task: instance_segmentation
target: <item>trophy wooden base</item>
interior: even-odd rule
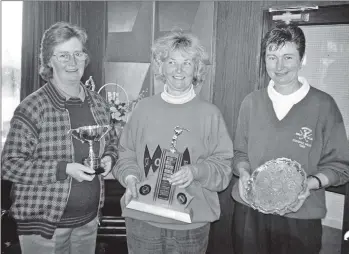
[[[132,199],[126,207],[132,209],[180,221],[188,223],[192,223],[192,210],[187,208],[193,197],[187,193],[185,189],[174,186],[169,183],[168,178],[173,174],[178,171],[181,166],[182,158],[182,154],[164,149],[162,154],[159,168],[156,173],[149,175],[148,176],[147,180],[137,184],[138,196],[136,199]]]
[[[190,223],[192,222],[192,211],[187,209],[183,211],[172,210],[174,209],[172,208],[167,208],[156,205],[149,204],[139,201],[135,200],[131,200],[129,204],[125,207],[132,209],[143,212],[149,213],[167,218],[173,219],[179,221]]]

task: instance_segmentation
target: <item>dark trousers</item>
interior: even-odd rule
[[[288,218],[281,216],[261,213],[245,205],[235,202],[232,224],[232,237],[234,254],[319,254],[321,249],[322,227],[320,219],[314,219],[308,220]]]

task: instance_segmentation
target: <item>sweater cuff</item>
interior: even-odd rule
[[[106,156],[110,156],[112,160],[112,168],[114,167],[118,158],[117,154],[109,152],[105,152],[102,156],[102,158]]]
[[[115,165],[117,160],[117,158],[115,158],[115,155],[111,153],[104,153],[102,157],[102,158],[106,156],[110,156],[112,161],[111,163],[111,167],[112,169]]]
[[[234,175],[238,176],[238,177],[240,176],[239,169],[242,168],[246,170],[250,175],[251,173],[251,169],[250,169],[251,167],[249,162],[247,161],[240,160],[239,162],[234,163],[233,167],[233,171]]]
[[[68,163],[63,161],[62,162],[58,162],[56,174],[56,179],[59,181],[61,181],[66,179],[68,175],[66,173],[66,168]]]
[[[116,167],[111,170],[113,171],[111,171],[115,179],[117,179],[122,186],[126,188],[126,180],[127,176],[131,175],[137,178],[138,182],[139,180],[140,182],[141,176],[138,169],[135,167],[136,168],[129,167],[125,170],[121,172],[118,172],[117,167]]]
[[[193,164],[189,165],[191,169],[193,175],[193,179],[197,181],[202,183],[202,181],[206,179],[209,176],[207,176],[208,171],[205,167],[207,166],[202,163],[198,164]]]
[[[328,185],[323,187],[335,186],[338,185],[339,181],[340,183],[340,178],[337,173],[336,174],[333,170],[329,169],[323,169],[321,170],[320,170],[316,173],[321,173],[327,177],[329,181]]]
[[[138,181],[136,182],[139,182],[137,177],[133,175],[130,175],[126,176],[126,177],[124,181],[126,185],[127,184],[127,180],[130,178],[134,178]]]

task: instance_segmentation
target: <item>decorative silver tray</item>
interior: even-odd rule
[[[268,161],[256,169],[252,174],[248,182],[248,186],[245,193],[245,197],[250,204],[252,208],[259,210],[261,212],[268,214],[270,213],[275,214],[284,214],[292,211],[288,208],[295,206],[299,201],[298,196],[306,191],[307,183],[307,177],[305,172],[298,162],[285,158],[279,158],[277,159]]]

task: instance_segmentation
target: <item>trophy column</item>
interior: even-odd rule
[[[181,165],[182,159],[182,155],[179,153],[173,153],[168,150],[164,150],[162,154],[159,170],[157,182],[155,189],[154,196],[154,200],[155,202],[158,198],[169,202],[169,205],[171,205],[173,201],[173,194],[175,187],[170,184],[168,180],[174,173],[178,171]]]

